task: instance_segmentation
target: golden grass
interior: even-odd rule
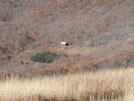
[[[134,94],[133,90],[134,84],[134,69],[130,68],[128,69],[123,69],[109,70],[105,70],[93,73],[92,73],[70,74],[62,76],[55,76],[51,77],[45,76],[47,77],[39,78],[27,79],[21,80],[17,78],[12,78],[8,80],[2,81],[0,83],[0,101],[134,101]]]

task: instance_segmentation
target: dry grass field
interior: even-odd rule
[[[134,101],[134,69],[129,67],[134,67],[134,0],[0,0],[0,101]],[[32,61],[32,57],[39,53],[49,51],[62,56],[51,63],[41,63]],[[59,46],[62,41],[68,42],[70,46]],[[123,67],[125,69],[116,69]],[[43,56],[41,56],[36,58],[38,59]],[[117,68],[115,69],[109,69],[111,68]],[[104,70],[99,70],[103,68]]]
[[[47,76],[40,78],[39,77],[31,79],[18,79],[17,77],[13,77],[4,81],[0,81],[0,101],[134,101],[134,93],[133,89],[134,85],[134,70],[133,68],[129,68],[127,69],[123,69],[105,70],[101,70],[97,72],[91,73],[70,74],[59,76]]]

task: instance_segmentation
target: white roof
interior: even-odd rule
[[[61,44],[66,44],[66,42],[61,42]]]

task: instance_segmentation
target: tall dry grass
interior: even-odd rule
[[[100,71],[93,73],[92,73],[70,74],[62,76],[45,77],[41,78],[27,79],[21,80],[17,78],[12,78],[8,80],[2,81],[0,83],[0,101],[134,101],[134,94],[133,90],[134,84],[134,69],[130,68],[129,69],[125,69],[107,70]]]

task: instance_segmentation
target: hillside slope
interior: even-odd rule
[[[20,53],[29,49],[31,50],[35,49],[35,51],[39,47],[54,47],[58,45],[62,41],[66,41],[72,45],[77,46],[96,47],[100,47],[98,50],[81,54],[79,57],[71,58],[63,64],[60,62],[58,62],[62,64],[55,63],[58,65],[53,64],[49,67],[63,68],[70,67],[70,68],[74,67],[79,68],[101,68],[106,67],[110,65],[110,67],[123,67],[134,66],[134,55],[133,50],[134,44],[133,40],[134,40],[134,0],[32,0],[28,1],[22,0],[13,0],[12,2],[9,0],[1,0],[0,3],[0,61],[0,65],[4,65],[8,67],[7,65],[12,58],[17,56]],[[27,69],[33,67],[29,63],[25,67],[21,67]],[[69,66],[67,62],[71,60],[73,65]],[[17,68],[17,65],[12,65],[12,67]],[[83,61],[84,58],[85,62],[77,62],[79,61]],[[74,65],[72,61],[76,61]],[[27,55],[30,54],[28,51]]]

